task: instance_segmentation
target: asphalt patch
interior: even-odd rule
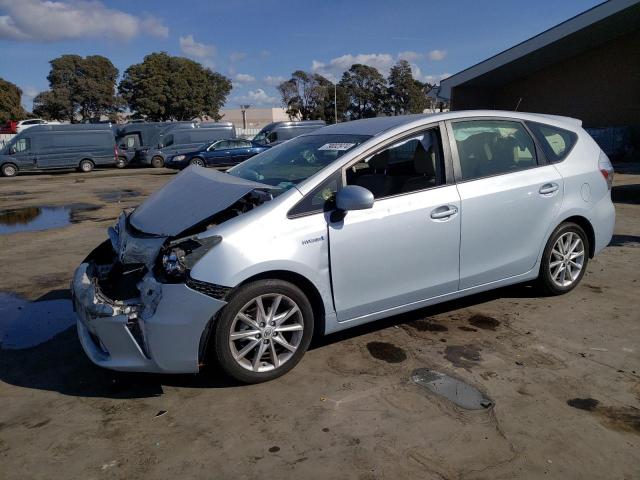
[[[436,323],[430,321],[425,319],[419,319],[421,320],[416,320],[409,323],[411,327],[418,331],[424,331],[441,332],[448,331],[448,328],[446,326]]]
[[[574,398],[567,401],[567,404],[572,407],[589,412],[598,416],[607,427],[616,430],[636,433],[640,434],[640,409],[626,406],[622,407],[604,406],[598,400],[591,398]]]
[[[407,356],[403,349],[387,342],[369,342],[367,345],[368,352],[375,358],[389,363],[400,363],[406,360]]]
[[[480,348],[475,345],[448,345],[445,349],[445,358],[450,361],[453,365],[457,367],[469,369],[477,364],[481,359]]]
[[[460,379],[446,374],[425,368],[421,368],[414,371],[411,376],[411,380],[415,383],[425,388],[429,391],[445,398],[451,401],[458,406],[470,410],[484,410],[493,406],[493,401],[487,397],[477,389]]]
[[[140,196],[142,193],[134,189],[122,189],[118,190],[110,190],[100,191],[95,194],[103,201],[109,203],[116,203],[126,199],[133,198]]]
[[[498,326],[500,325],[500,321],[492,317],[480,314],[476,314],[469,318],[468,323],[478,328],[486,330],[490,330],[495,331]]]

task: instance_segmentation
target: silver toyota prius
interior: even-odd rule
[[[195,372],[211,361],[233,378],[250,384],[276,378],[293,368],[301,360],[314,334],[327,334],[403,312],[510,284],[535,281],[543,294],[560,295],[574,289],[585,273],[588,261],[611,241],[615,215],[610,193],[614,171],[607,157],[575,119],[546,115],[492,111],[465,111],[436,114],[375,118],[327,126],[274,147],[223,173],[197,166],[187,168],[133,211],[124,211],[101,243],[76,270],[72,284],[80,342],[94,364],[116,370],[174,373]]]

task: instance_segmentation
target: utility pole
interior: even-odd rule
[[[240,105],[241,109],[243,125],[243,129],[246,130],[247,126],[246,121],[246,110],[250,108],[250,105],[246,104],[247,105]]]
[[[333,123],[337,124],[338,123],[337,116],[337,84],[334,83],[334,110],[335,122]]]

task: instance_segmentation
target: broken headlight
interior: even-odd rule
[[[187,273],[204,254],[211,248],[221,242],[222,237],[218,236],[214,236],[202,238],[196,236],[178,239],[168,243],[168,244],[160,255],[162,271],[169,281],[180,281],[184,279]]]

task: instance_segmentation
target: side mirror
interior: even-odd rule
[[[12,155],[16,153],[17,151],[15,146],[12,146],[10,149],[10,154]]]
[[[363,187],[355,185],[347,185],[336,193],[336,207],[340,210],[344,211],[361,210],[372,208],[374,201],[373,193],[367,189]]]

